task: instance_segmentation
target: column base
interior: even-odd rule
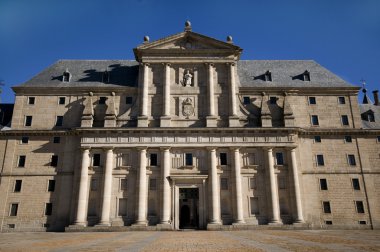
[[[237,221],[232,223],[233,226],[238,226],[245,225],[247,224],[243,221]]]
[[[306,222],[303,220],[296,220],[292,223],[295,224],[303,224]]]
[[[145,229],[146,231],[148,226],[146,222],[145,223],[141,222],[140,223],[136,223],[131,225],[131,229],[136,231],[141,230],[145,231]]]
[[[148,118],[147,116],[140,116],[139,115],[138,120],[137,126],[140,127],[148,127],[148,121],[149,123]]]
[[[112,225],[108,222],[102,222],[104,223],[100,223],[94,226],[98,227],[108,227]]]
[[[267,224],[271,226],[276,226],[283,225],[282,221],[276,220],[273,220]]]
[[[158,231],[169,231],[173,230],[173,228],[171,224],[167,223],[162,223],[164,224],[157,224],[156,226]]]
[[[217,127],[217,117],[213,116],[207,116],[206,119],[206,127]]]
[[[87,226],[87,222],[76,222],[73,224],[68,226],[71,227],[86,227]]]
[[[162,116],[160,119],[160,127],[171,127],[171,117],[169,116]]]
[[[223,225],[219,222],[220,223],[211,223],[207,224],[207,230],[222,230]]]
[[[229,119],[229,127],[241,127],[239,120],[239,117],[237,116],[230,116]]]

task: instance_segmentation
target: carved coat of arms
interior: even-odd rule
[[[187,98],[183,101],[182,106],[182,112],[185,117],[186,115],[186,119],[189,119],[189,115],[190,116],[194,114],[194,109],[193,102],[191,98]]]

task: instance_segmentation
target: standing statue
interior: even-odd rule
[[[185,72],[183,80],[184,86],[192,86],[192,77],[194,77],[190,74],[189,70],[186,70],[186,74]]]

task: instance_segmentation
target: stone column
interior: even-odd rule
[[[161,149],[161,153],[162,161],[161,159],[162,183],[162,204],[161,219],[160,223],[163,224],[170,224],[171,210],[171,191],[169,179],[171,166],[170,151],[170,147],[164,147],[162,148]]]
[[[170,65],[169,63],[165,63],[164,66],[164,76],[163,95],[163,110],[160,125],[162,127],[170,127]]]
[[[142,64],[143,68],[143,80],[141,90],[141,94],[140,99],[141,97],[140,107],[141,105],[140,111],[140,115],[138,119],[138,127],[147,127],[148,125],[148,105],[149,99],[148,95],[149,83],[149,72],[148,74],[149,69],[149,65],[148,63],[144,63]]]
[[[229,96],[230,94],[230,110],[229,123],[229,127],[236,127],[240,126],[239,119],[237,115],[236,93],[236,89],[235,70],[235,63],[229,63],[228,65],[229,69],[229,73],[230,91]]]
[[[241,179],[240,155],[239,148],[231,148],[231,149],[233,153],[233,166],[235,185],[235,195],[236,212],[234,218],[234,224],[241,224],[245,223],[243,213],[242,193],[242,189],[241,184],[242,184]]]
[[[301,196],[300,189],[298,174],[298,170],[296,156],[295,148],[294,148],[292,149],[291,150],[291,159],[293,176],[294,186],[295,195],[296,205],[296,209],[297,213],[295,223],[303,223],[304,221],[302,210]]]
[[[86,226],[87,222],[87,216],[86,211],[88,203],[88,169],[90,165],[89,148],[86,148],[82,150],[82,161],[80,177],[79,191],[77,209],[76,219],[74,223],[76,225]]]
[[[215,102],[214,95],[215,97],[214,84],[214,66],[212,63],[208,63],[210,64],[207,64],[208,70],[208,83],[207,87],[208,87],[207,91],[209,104],[208,109],[208,115],[206,119],[206,126],[209,127],[216,127],[215,107]]]
[[[221,224],[220,215],[219,185],[218,180],[217,167],[216,154],[216,150],[214,147],[210,147],[209,149],[208,147],[209,153],[209,186],[211,190],[211,201],[209,202],[211,209],[211,213],[210,220],[209,224]]]
[[[101,217],[99,225],[110,226],[110,211],[111,201],[112,183],[112,179],[113,161],[114,157],[112,148],[108,148],[110,149],[106,149],[106,159],[104,171],[104,180],[103,197],[102,206]]]
[[[138,148],[139,152],[139,166],[138,175],[139,173],[138,182],[138,206],[137,204],[138,214],[137,219],[135,224],[138,225],[147,225],[147,177],[146,172],[147,160],[146,153],[147,155],[146,147],[140,147],[142,148]]]
[[[274,160],[273,155],[272,148],[268,148],[267,151],[268,167],[270,182],[272,210],[272,218],[270,222],[270,223],[275,224],[279,224],[281,223],[280,218],[279,199],[278,194],[278,190],[276,180],[276,175],[274,169]]]

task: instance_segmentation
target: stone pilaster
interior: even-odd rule
[[[170,110],[170,64],[165,62],[164,67],[164,76],[163,95],[163,113],[160,119],[160,126],[163,127],[170,127],[171,123]]]
[[[94,115],[93,104],[92,97],[93,95],[91,91],[89,95],[86,99],[84,103],[84,108],[83,113],[81,119],[81,127],[92,127],[93,123]]]
[[[236,211],[234,217],[234,224],[243,224],[245,223],[243,213],[242,193],[242,189],[241,184],[242,186],[241,175],[240,154],[239,148],[231,148],[233,156],[233,162],[234,184],[235,188],[234,189],[235,195],[234,195]]]
[[[148,63],[144,63],[142,64],[143,70],[143,77],[142,86],[138,87],[140,88],[140,100],[141,98],[140,105],[140,114],[138,118],[138,127],[147,127],[148,125],[148,106],[149,98],[148,94],[149,86],[149,65]]]
[[[235,63],[228,63],[227,66],[228,67],[229,79],[230,86],[229,87],[230,106],[229,127],[240,127],[239,118],[237,115],[236,93],[236,88],[235,69]]]
[[[209,127],[216,127],[217,125],[215,110],[215,98],[214,79],[214,66],[212,63],[208,63],[207,65],[206,63],[208,75],[208,79],[207,92],[209,104],[208,105],[208,115],[206,118],[206,126]]]
[[[270,222],[270,224],[281,224],[280,215],[279,200],[278,193],[278,189],[276,181],[276,176],[274,168],[274,163],[273,152],[271,148],[266,149],[267,153],[268,169],[269,174],[270,184],[271,199],[272,207],[272,218]]]
[[[106,226],[110,226],[110,211],[111,201],[112,183],[112,179],[113,161],[114,157],[113,155],[113,151],[110,147],[110,149],[106,149],[106,157],[104,173],[104,182],[102,206],[101,213],[101,217],[99,225]]]
[[[284,96],[284,106],[283,104],[284,110],[284,123],[285,127],[294,127],[294,120],[295,118],[289,102],[289,95],[285,93]]]
[[[304,220],[302,210],[301,193],[299,181],[296,154],[295,148],[294,148],[290,150],[291,154],[291,158],[292,170],[294,186],[295,199],[296,205],[296,214],[295,223],[304,223]]]
[[[261,123],[262,127],[272,127],[272,118],[268,103],[269,103],[268,95],[264,93],[262,93],[261,113]]]
[[[147,177],[146,173],[147,161],[147,148],[145,147],[142,147],[138,148],[139,153],[139,157],[138,184],[138,191],[137,218],[135,225],[141,225],[146,226],[147,224]]]
[[[107,100],[107,108],[104,120],[104,127],[116,127],[116,117],[115,98],[115,94],[113,91],[112,94]]]
[[[80,180],[78,198],[77,209],[76,218],[74,224],[75,225],[86,226],[87,224],[87,216],[86,212],[88,203],[88,169],[90,165],[89,148],[84,148],[86,149],[82,149],[82,160],[80,176]]]

